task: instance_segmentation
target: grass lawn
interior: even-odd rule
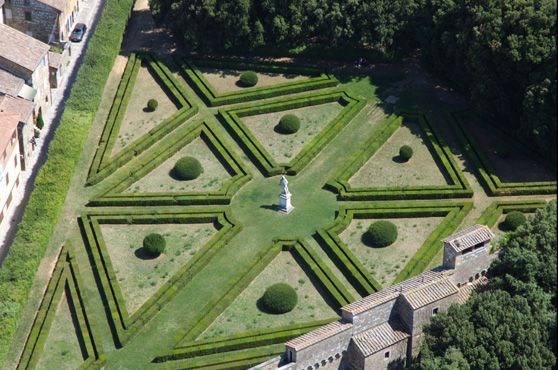
[[[319,290],[313,283],[302,268],[293,257],[290,252],[282,251],[270,263],[235,300],[208,328],[199,338],[204,339],[220,336],[225,336],[250,330],[271,328],[323,319],[333,318],[337,316],[336,312],[327,304]],[[298,295],[298,303],[292,311],[284,314],[269,314],[258,307],[258,301],[268,287],[277,283],[287,283],[295,289]]]
[[[44,349],[36,367],[38,369],[58,369],[65,370],[76,369],[84,360],[74,321],[72,317],[68,300],[68,295],[64,293],[56,310],[55,316],[46,340]]]
[[[349,184],[354,187],[415,186],[438,185],[449,185],[441,169],[436,162],[426,144],[425,134],[417,123],[405,121],[403,124],[369,160],[349,179]],[[413,150],[413,157],[407,162],[402,163],[399,159],[399,148],[404,145],[409,145]]]
[[[198,67],[205,79],[214,87],[217,92],[222,93],[237,91],[244,89],[245,88],[238,84],[240,74],[244,71],[229,69],[221,69],[202,67]],[[291,74],[256,72],[258,78],[258,82],[255,87],[262,87],[301,80],[307,78],[306,76]]]
[[[223,184],[230,176],[228,172],[202,138],[198,137],[186,145],[175,154],[142,178],[137,181],[124,191],[127,192],[187,192],[195,192],[219,190]],[[184,156],[190,156],[196,158],[201,164],[204,172],[197,178],[193,180],[182,181],[174,179],[170,174],[172,169],[177,161]]]
[[[374,248],[366,245],[362,240],[363,234],[367,231],[369,226],[379,219],[354,219],[344,231],[340,235],[341,239],[355,255],[358,259],[383,286],[391,285],[391,283],[428,237],[442,221],[445,217],[420,217],[418,218],[383,218],[382,220],[390,221],[397,226],[398,234],[397,240],[392,244],[386,247],[380,248]]]
[[[161,122],[175,113],[178,109],[177,107],[155,79],[147,67],[142,66],[139,71],[136,81],[127,106],[123,121],[120,128],[117,139],[112,150],[112,154],[115,155],[127,145],[145,134]],[[156,99],[158,102],[158,108],[153,112],[147,110],[146,108],[148,99]]]
[[[152,294],[202,247],[217,232],[212,224],[144,224],[138,225],[116,224],[101,224],[101,230],[124,298],[126,302],[126,309],[131,314],[141,306]],[[166,243],[165,252],[156,258],[152,258],[143,253],[142,246],[143,238],[150,233],[158,233],[164,236]]]
[[[286,163],[296,156],[300,150],[332,120],[344,107],[337,102],[332,102],[315,106],[311,106],[277,112],[244,117],[241,120],[251,131],[257,139],[270,154],[274,158],[277,163]],[[277,133],[274,129],[282,117],[288,114],[292,114],[297,116],[300,120],[300,128],[296,133],[287,135]]]

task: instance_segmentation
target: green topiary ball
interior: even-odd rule
[[[166,241],[162,235],[155,233],[153,233],[146,236],[143,241],[143,248],[148,254],[153,256],[157,256],[162,253],[163,253],[166,245]]]
[[[147,103],[147,106],[148,110],[152,112],[156,110],[158,106],[158,101],[155,99],[149,99]]]
[[[518,227],[526,222],[526,218],[524,214],[522,212],[518,211],[510,211],[506,216],[504,223],[506,230],[512,231],[517,229]]]
[[[402,161],[406,162],[412,157],[413,153],[413,149],[408,145],[404,145],[400,148],[399,152],[399,156]]]
[[[176,162],[172,170],[171,174],[175,179],[183,181],[196,179],[203,171],[201,164],[198,160],[192,157],[183,157]]]
[[[392,244],[398,238],[398,233],[396,225],[388,221],[381,220],[375,222],[369,227],[368,231],[364,234],[363,239],[368,246],[375,247],[384,247]]]
[[[279,122],[275,128],[276,131],[282,134],[291,134],[295,133],[299,130],[300,126],[300,121],[298,117],[292,114],[287,114],[282,117]]]
[[[252,71],[247,71],[240,74],[239,82],[242,86],[247,87],[252,87],[256,85],[258,81],[258,77],[256,73]]]
[[[261,303],[263,307],[267,312],[275,314],[282,314],[291,311],[296,306],[298,299],[297,293],[290,285],[283,283],[279,283],[268,287],[261,299]]]

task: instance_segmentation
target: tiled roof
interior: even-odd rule
[[[343,311],[347,312],[353,316],[366,311],[378,305],[397,298],[402,293],[415,287],[421,286],[428,282],[440,279],[445,276],[445,273],[441,271],[427,271],[415,277],[393,286],[363,298],[342,308]]]
[[[340,321],[336,321],[321,327],[308,333],[288,341],[285,345],[298,351],[321,341],[344,331],[348,330],[352,328],[352,323],[343,323]]]
[[[424,306],[454,294],[458,293],[459,289],[451,282],[449,278],[443,278],[412,289],[402,294],[413,309],[417,309]]]
[[[13,113],[18,113],[22,122],[27,122],[33,111],[33,102],[20,98],[13,97],[8,95],[0,95],[0,112]]]
[[[54,52],[50,52],[49,50],[49,66],[55,68],[59,68],[62,58],[62,54]]]
[[[7,145],[12,137],[13,133],[16,129],[19,122],[19,114],[15,113],[0,112],[0,150],[4,150]]]
[[[491,240],[495,236],[492,232],[487,226],[483,225],[476,224],[459,232],[449,236],[443,240],[445,243],[449,244],[458,252],[478,244]]]
[[[402,325],[396,321],[389,323],[387,322],[353,336],[352,339],[365,358],[398,342],[404,340],[410,336],[409,334],[402,330]]]
[[[66,1],[64,0],[38,0],[39,2],[49,6],[62,12],[65,9],[66,5]]]
[[[457,298],[457,303],[462,304],[464,304],[469,298],[474,289],[480,286],[484,285],[488,283],[488,279],[484,276],[476,280],[472,283],[468,283],[460,287],[458,295]]]
[[[7,60],[32,72],[34,71],[50,48],[48,45],[38,40],[12,28],[4,24],[0,24],[0,66],[4,67],[3,60]],[[6,69],[10,67],[5,66]]]
[[[6,94],[14,96],[17,96],[21,88],[24,83],[24,80],[1,68],[0,69],[0,94]]]

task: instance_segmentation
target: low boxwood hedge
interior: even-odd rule
[[[258,75],[253,71],[245,71],[240,74],[239,80],[239,84],[244,87],[251,87],[255,86],[258,82]]]
[[[368,229],[363,236],[363,241],[369,246],[377,248],[380,248],[388,246],[394,243],[398,237],[398,233],[396,225],[389,221],[380,220],[371,224]]]
[[[285,283],[277,283],[267,288],[262,297],[260,298],[261,306],[267,313],[278,314],[283,314],[293,310],[298,302],[298,296],[293,287]]]
[[[282,117],[277,125],[276,124],[275,130],[276,132],[287,135],[295,133],[299,130],[300,126],[300,122],[299,118],[295,115],[291,114],[287,114]]]
[[[164,252],[166,246],[166,242],[165,238],[161,235],[157,233],[151,233],[146,236],[143,240],[143,249],[148,255],[153,256],[157,256]]]
[[[5,362],[7,352],[27,301],[38,266],[56,226],[61,209],[64,203],[71,178],[84,147],[85,141],[99,105],[106,81],[119,51],[123,35],[133,4],[132,0],[106,0],[102,14],[87,46],[83,60],[78,72],[53,139],[49,145],[47,159],[34,181],[34,190],[31,195],[14,240],[0,270],[0,339],[0,366]]]
[[[179,159],[175,164],[171,172],[172,177],[178,180],[184,181],[185,180],[193,180],[199,177],[203,172],[203,168],[201,164],[197,159],[192,157],[187,156]]]
[[[527,220],[525,216],[521,211],[515,210],[513,211],[512,211],[507,214],[503,223],[506,230],[510,231],[514,231],[515,230],[520,226],[524,224]]]
[[[403,145],[399,150],[399,157],[401,161],[406,162],[410,160],[413,155],[413,148],[408,145]]]
[[[155,99],[149,99],[146,106],[149,111],[152,112],[156,111],[156,110],[158,106],[158,101]]]

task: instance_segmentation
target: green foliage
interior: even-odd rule
[[[512,211],[507,214],[504,223],[506,230],[511,231],[515,230],[520,226],[526,222],[526,218],[524,214],[520,211]]]
[[[383,220],[373,222],[363,236],[363,240],[366,244],[370,246],[379,248],[388,246],[394,243],[397,239],[398,233],[396,225],[391,222]]]
[[[40,112],[37,118],[36,125],[39,130],[43,130],[42,129],[44,126],[44,121],[42,116],[42,112]]]
[[[438,314],[425,329],[425,341],[418,360],[414,366],[415,369],[463,368],[480,369],[552,369],[556,364],[556,335],[557,242],[556,229],[557,224],[556,201],[548,203],[546,208],[537,210],[534,218],[527,221],[524,226],[509,234],[503,245],[504,251],[500,258],[494,261],[489,270],[490,281],[485,289],[472,295],[468,302],[460,306],[451,306],[447,313]]]
[[[143,240],[143,248],[147,254],[153,256],[157,256],[164,252],[166,245],[166,241],[163,236],[157,233],[151,233],[146,236]]]
[[[147,109],[152,112],[153,112],[157,109],[158,105],[158,101],[155,99],[149,99],[147,103]]]
[[[252,87],[256,85],[258,81],[258,77],[257,74],[253,71],[244,71],[246,72],[242,72],[239,78],[239,83],[244,87]]]
[[[295,115],[291,114],[287,114],[282,117],[277,125],[274,130],[282,134],[286,134],[287,135],[295,133],[299,130],[300,126],[300,122],[299,118]]]
[[[412,157],[413,153],[413,149],[408,145],[404,145],[400,148],[399,153],[399,157],[402,161],[406,162]]]
[[[191,180],[195,179],[200,176],[203,171],[202,165],[196,158],[190,157],[183,157],[176,162],[172,170],[172,174],[173,178],[180,180]]]
[[[92,36],[68,98],[55,136],[49,145],[47,160],[37,175],[32,193],[11,248],[0,269],[0,365],[4,362],[6,354],[26,303],[40,262],[52,235],[65,199],[70,181],[83,150],[84,144],[98,107],[105,84],[119,50],[123,35],[133,3],[129,0],[107,0],[95,32]]]
[[[267,288],[261,299],[261,304],[265,311],[274,314],[281,314],[289,312],[295,307],[298,301],[298,297],[296,291],[290,285],[283,283],[277,283]]]

